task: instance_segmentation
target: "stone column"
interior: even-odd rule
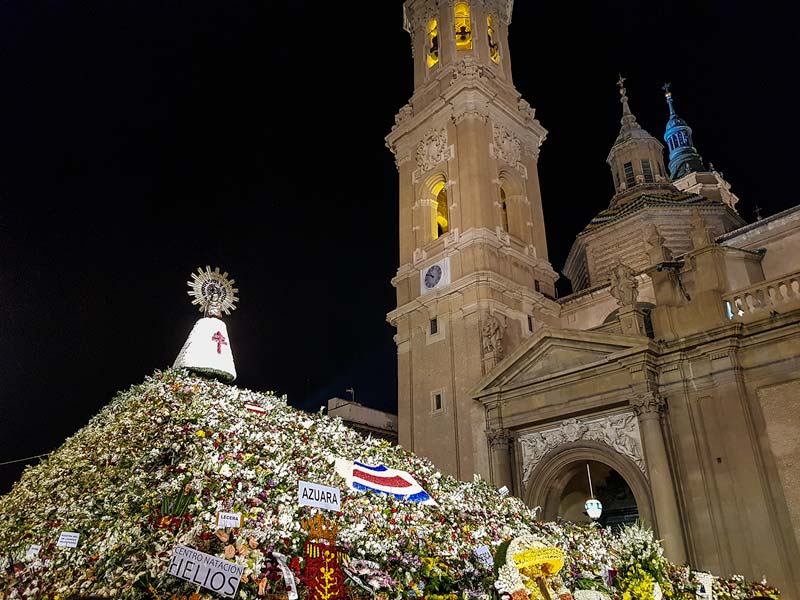
[[[673,563],[680,565],[686,563],[686,551],[677,500],[672,478],[660,417],[666,408],[665,400],[650,392],[634,395],[630,402],[637,415],[643,444],[653,500],[658,537],[662,540],[665,554]]]
[[[495,487],[500,488],[504,486],[512,493],[513,487],[511,457],[511,446],[513,439],[510,431],[503,429],[498,429],[488,432],[487,435],[491,450],[492,472],[492,483]]]

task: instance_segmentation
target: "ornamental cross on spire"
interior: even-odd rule
[[[661,86],[665,93],[665,97],[668,103],[669,108],[671,117],[675,115],[675,110],[674,108],[672,95],[670,89],[671,84],[668,82]]]
[[[626,92],[624,85],[624,81],[627,79],[621,76],[621,74],[618,74],[619,78],[617,84],[619,86],[620,90],[620,95],[625,96]]]

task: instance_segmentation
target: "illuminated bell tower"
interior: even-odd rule
[[[546,133],[513,85],[507,39],[513,4],[512,0],[407,0],[404,5],[405,28],[411,36],[414,67],[414,93],[408,104],[401,108],[386,140],[395,157],[399,175],[399,268],[392,282],[396,289],[397,307],[387,317],[397,331],[399,436],[401,445],[434,461],[441,470],[467,480],[477,472],[490,479],[493,461],[508,460],[508,440],[486,437],[487,423],[483,408],[470,394],[481,378],[543,324],[558,325],[558,305],[554,300],[556,275],[548,260],[537,167],[539,149]]]

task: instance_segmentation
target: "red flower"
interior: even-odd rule
[[[300,561],[299,557],[296,556],[291,558],[289,562],[289,566],[292,571],[296,573],[300,573]]]

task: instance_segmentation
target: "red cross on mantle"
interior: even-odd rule
[[[217,331],[212,337],[212,341],[215,341],[217,344],[217,350],[218,354],[221,354],[221,345],[223,344],[227,345],[226,338],[222,335],[220,331]]]

